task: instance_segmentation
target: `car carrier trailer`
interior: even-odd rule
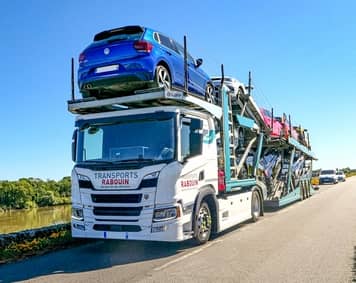
[[[193,238],[199,243],[205,243],[211,236],[244,221],[251,219],[255,221],[263,214],[265,205],[280,206],[310,196],[312,192],[310,182],[313,154],[295,140],[273,139],[268,138],[268,130],[251,96],[241,97],[231,97],[223,85],[218,100],[213,103],[205,101],[188,92],[162,89],[153,89],[138,91],[129,96],[100,99],[88,98],[68,101],[68,111],[77,115],[72,143],[72,158],[75,163],[72,173],[72,237],[114,239],[170,241],[180,241]]]

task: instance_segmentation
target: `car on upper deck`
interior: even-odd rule
[[[282,136],[286,138],[291,137],[298,141],[299,137],[298,133],[292,125],[292,128],[288,119],[287,119],[285,114],[282,115],[284,116],[279,117],[275,117],[275,118],[282,126],[283,131],[282,132]]]
[[[184,49],[178,42],[158,31],[153,30],[149,28],[140,26],[125,26],[123,27],[102,31],[94,36],[94,41],[79,55],[78,83],[80,91],[84,97],[92,97],[101,98],[119,96],[130,94],[136,90],[154,87],[163,87],[169,89],[172,87],[183,88],[185,84]],[[210,101],[214,91],[212,83],[209,76],[201,69],[202,59],[195,59],[187,52],[188,86],[188,90]]]
[[[228,88],[232,95],[237,96],[235,95],[241,94],[245,94],[246,92],[245,86],[238,80],[232,77],[227,76],[225,77],[224,78],[224,83]],[[213,83],[215,92],[216,94],[219,90],[221,85],[221,80],[222,78],[218,76],[214,76],[216,77],[212,77],[211,79]]]
[[[260,107],[260,109],[259,109],[264,121],[265,125],[270,129],[270,134],[269,132],[270,137],[274,138],[278,138],[282,137],[283,131],[283,127],[281,123],[274,117],[272,115],[271,111],[268,110]]]

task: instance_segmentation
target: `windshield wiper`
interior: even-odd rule
[[[115,163],[119,163],[123,162],[121,163],[132,162],[142,161],[145,162],[151,162],[156,161],[155,159],[145,158],[133,158],[131,159],[125,159],[121,160],[113,161]]]
[[[86,160],[79,163],[92,163],[96,164],[94,163],[99,164],[99,163],[102,164],[113,164],[113,163],[112,161],[104,160]]]

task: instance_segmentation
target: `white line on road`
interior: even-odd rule
[[[161,266],[154,268],[154,271],[159,271],[164,269],[171,265],[181,261],[191,256],[201,252],[206,249],[215,244],[222,242],[222,240],[216,240],[212,242],[211,242],[196,250],[184,255],[166,263]]]

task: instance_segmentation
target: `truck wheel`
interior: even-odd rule
[[[204,200],[200,205],[198,213],[196,217],[195,225],[194,229],[195,235],[195,240],[196,240],[198,244],[202,244],[206,243],[209,239],[211,234],[212,226],[212,221],[211,212],[209,206]]]
[[[259,193],[255,190],[252,192],[251,205],[251,211],[252,221],[255,222],[257,221],[261,213],[261,206],[260,197]]]

